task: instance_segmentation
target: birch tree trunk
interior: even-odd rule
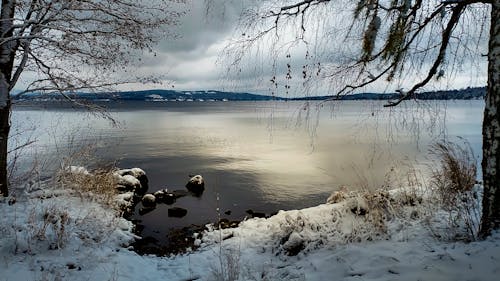
[[[483,203],[483,210],[480,236],[484,237],[488,236],[492,230],[500,228],[500,127],[500,28],[500,1],[496,0],[492,2],[491,21],[491,26],[489,42],[488,65],[488,82],[483,123],[483,155],[482,164],[484,188]]]
[[[0,196],[8,196],[8,189],[7,166],[7,151],[8,137],[10,129],[10,101],[6,100],[8,101],[0,107]],[[3,85],[2,84],[0,91],[2,96],[6,94],[8,95],[8,92],[5,93]],[[0,82],[0,83],[4,83],[4,81]]]
[[[8,196],[7,157],[7,147],[10,128],[10,112],[11,108],[10,93],[10,85],[14,61],[14,50],[17,43],[16,41],[12,41],[8,42],[3,42],[0,46],[0,196]],[[2,0],[0,19],[0,32],[4,38],[12,36],[12,28],[14,15],[15,1],[13,0]]]

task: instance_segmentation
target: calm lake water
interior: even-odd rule
[[[150,184],[149,193],[166,187],[170,190],[184,189],[189,174],[202,174],[206,182],[206,190],[200,198],[186,197],[179,199],[174,206],[188,209],[188,214],[183,218],[169,218],[166,214],[170,206],[160,205],[147,215],[134,215],[145,228],[143,234],[161,240],[170,228],[217,221],[218,207],[223,218],[242,219],[247,209],[268,213],[283,209],[303,208],[325,202],[329,194],[343,185],[353,188],[362,186],[377,187],[383,185],[387,172],[394,168],[403,170],[410,162],[426,163],[428,144],[444,137],[454,140],[457,135],[470,141],[479,162],[483,101],[419,102],[418,107],[413,103],[390,109],[384,108],[380,102],[349,101],[330,104],[295,102],[211,102],[123,103],[110,105],[108,113],[120,124],[114,126],[107,120],[70,107],[49,105],[42,106],[16,105],[12,117],[13,123],[11,148],[28,140],[37,141],[26,149],[17,161],[18,175],[36,161],[43,175],[60,166],[68,152],[77,152],[84,146],[96,151],[93,158],[74,158],[72,164],[92,167],[97,159],[101,163],[116,161],[117,165],[124,168],[139,167],[146,171]],[[230,215],[223,214],[228,210],[232,211]]]

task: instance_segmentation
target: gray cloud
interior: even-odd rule
[[[315,50],[311,50],[325,53],[325,56],[316,58],[306,58],[306,46],[294,46],[290,57],[286,57],[288,51],[283,49],[278,53],[269,54],[269,42],[262,43],[256,53],[247,53],[246,59],[237,67],[227,72],[226,66],[231,62],[231,58],[220,57],[222,51],[227,45],[229,40],[236,31],[241,13],[245,8],[262,3],[258,0],[192,0],[185,16],[179,19],[179,26],[171,27],[173,33],[178,34],[177,38],[165,38],[159,42],[153,54],[138,54],[141,58],[140,64],[134,66],[134,72],[146,75],[158,75],[168,82],[172,82],[176,89],[184,90],[209,89],[218,89],[254,92],[268,94],[272,92],[282,96],[287,95],[284,86],[288,84],[292,87],[288,95],[304,95],[302,72],[304,64],[308,66],[308,75],[312,75],[315,71],[314,65],[319,59],[324,66],[328,63],[335,63],[344,53],[331,52],[331,42],[321,37],[323,33],[335,33],[341,30],[332,30],[331,25],[338,22],[338,10],[334,11],[325,10],[321,14],[321,20],[315,23],[316,32],[311,33],[310,41],[316,43]],[[485,65],[482,61],[477,67],[467,73],[461,74],[455,74],[455,78],[448,76],[449,80],[437,84],[445,83],[447,87],[457,88],[472,85],[485,85]],[[329,85],[319,85],[312,83],[305,85],[320,95],[328,94]],[[123,85],[122,89],[166,88],[165,85],[141,85]],[[384,80],[383,81],[363,90],[370,91],[380,91],[389,90]],[[396,82],[396,87],[409,87],[408,83],[415,83],[414,78]],[[287,63],[291,65],[292,79],[286,80]],[[278,89],[274,88],[270,80],[273,76],[277,77]],[[344,44],[344,51],[349,51],[354,43]]]

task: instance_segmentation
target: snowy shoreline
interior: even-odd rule
[[[129,248],[130,243],[138,237],[134,235],[132,223],[122,218],[116,210],[69,190],[70,189],[35,190],[20,196],[14,204],[10,204],[8,199],[0,199],[0,212],[5,215],[0,217],[0,268],[3,280],[245,280],[495,280],[500,272],[500,233],[496,232],[486,240],[471,243],[442,241],[437,239],[422,222],[422,217],[428,213],[427,206],[403,206],[396,215],[383,213],[384,208],[362,214],[361,209],[371,202],[383,202],[396,196],[399,192],[376,195],[380,197],[347,197],[334,204],[325,204],[300,210],[281,211],[271,218],[256,218],[245,220],[236,228],[206,231],[195,243],[199,248],[186,254],[169,257],[140,256]],[[432,215],[436,229],[444,225],[446,217],[438,212]]]

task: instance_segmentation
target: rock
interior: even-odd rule
[[[143,196],[141,200],[142,204],[145,208],[154,208],[156,205],[156,197],[152,194],[147,194]]]
[[[136,187],[135,193],[136,192],[140,194],[144,194],[148,189],[148,179],[146,175],[145,171],[139,168],[133,168],[131,169],[122,169],[115,172],[115,174],[116,174],[122,177],[129,176],[131,176],[138,180],[140,184],[140,186]]]
[[[238,221],[229,221],[228,219],[222,218],[224,219],[220,219],[217,225],[219,229],[233,228],[238,227],[238,226],[240,222]]]
[[[179,207],[168,208],[168,216],[171,217],[176,217],[180,218],[185,216],[187,214],[187,210]]]
[[[171,192],[175,197],[175,199],[177,199],[188,195],[188,192],[184,190],[175,190]]]
[[[133,212],[134,206],[137,202],[136,197],[135,197],[133,192],[129,191],[124,193],[118,194],[114,197],[114,200],[119,208],[127,214],[129,214]]]
[[[231,213],[231,210],[226,210],[224,213],[224,214],[229,215],[231,215],[232,211]]]
[[[164,189],[162,190],[157,191],[153,194],[156,198],[157,203],[162,203],[170,205],[176,202],[176,198],[173,193],[169,193],[167,189]]]
[[[221,229],[223,229],[228,228],[229,224],[229,220],[224,218],[222,219],[220,219],[218,223],[218,227]]]
[[[132,191],[137,192],[135,191],[142,189],[141,184],[139,180],[133,176],[132,175],[128,175],[120,176],[122,175],[117,175],[117,189],[121,191]]]
[[[17,202],[16,197],[13,197],[13,196],[9,198],[8,203],[9,206],[13,205]]]
[[[250,215],[253,218],[257,217],[258,218],[265,218],[267,217],[265,213],[259,212],[255,212],[251,209],[247,210],[246,209],[246,213]]]
[[[168,189],[166,188],[164,189],[162,189],[155,192],[152,194],[158,199],[156,200],[161,200],[163,196],[164,197],[167,193],[168,195]]]
[[[345,201],[345,208],[350,211],[354,214],[360,216],[364,216],[370,211],[369,206],[367,202],[366,195],[362,196],[358,196],[350,198]]]
[[[282,246],[288,256],[295,256],[302,251],[305,247],[305,242],[302,236],[296,232],[292,232],[286,241]]]
[[[351,208],[351,212],[356,215],[363,216],[364,216],[368,213],[367,209],[364,208],[360,206],[356,206],[356,207]]]
[[[202,176],[200,175],[196,175],[192,177],[191,178],[186,185],[186,188],[191,192],[198,196],[202,194],[204,190],[204,180]]]
[[[122,176],[128,175],[132,175],[133,177],[138,178],[146,175],[145,171],[139,168],[133,168],[129,169],[121,169],[116,171],[116,173]]]
[[[66,171],[72,174],[78,175],[82,175],[89,176],[91,175],[88,170],[84,167],[80,166],[70,166],[66,168]]]

